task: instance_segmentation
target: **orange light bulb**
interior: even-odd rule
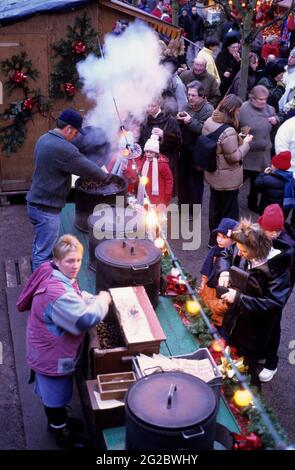
[[[221,338],[217,340],[213,340],[211,344],[212,349],[216,352],[220,352],[224,349],[225,345],[225,341]]]

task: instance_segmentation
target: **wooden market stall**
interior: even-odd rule
[[[128,4],[115,0],[64,0],[58,9],[51,8],[50,2],[39,1],[31,2],[27,0],[2,0],[0,6],[0,61],[11,60],[13,56],[18,55],[23,51],[27,53],[27,58],[39,74],[35,81],[29,80],[30,89],[40,89],[40,93],[47,98],[49,94],[50,77],[55,62],[52,58],[52,45],[66,36],[69,26],[73,25],[77,16],[82,16],[85,12],[91,21],[91,26],[99,36],[102,41],[105,34],[111,32],[117,20],[125,20],[132,21],[139,19],[146,22],[157,31],[165,34],[170,37],[176,37],[180,34],[181,30],[133,7]],[[34,145],[38,137],[54,126],[54,120],[61,110],[67,107],[72,107],[85,114],[89,105],[77,89],[73,97],[67,96],[68,100],[57,98],[51,99],[50,113],[35,113],[32,120],[26,122],[27,134],[23,143],[16,151],[8,152],[4,149],[0,150],[0,201],[4,202],[5,196],[14,193],[26,192],[30,186],[33,169],[33,155]],[[16,89],[10,96],[5,85],[7,79],[0,66],[0,118],[10,105],[17,102],[21,103],[23,99],[22,88]],[[13,119],[12,115],[5,119],[0,119],[0,129],[10,124]],[[0,149],[4,144],[0,142]]]

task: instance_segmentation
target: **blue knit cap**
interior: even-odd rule
[[[81,131],[83,119],[82,115],[76,111],[72,109],[65,109],[60,115],[58,118],[59,119],[65,123],[73,127],[83,134],[83,131]]]
[[[238,224],[239,222],[233,219],[229,218],[223,218],[219,224],[217,228],[212,231],[212,234],[223,233],[221,234],[227,235],[227,234],[229,230],[233,230]]]

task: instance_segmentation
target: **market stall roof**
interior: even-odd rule
[[[78,7],[91,2],[93,0],[1,0],[0,5],[0,23],[2,24],[11,23],[22,19],[29,16],[39,13],[51,12],[70,9],[74,7]]]
[[[36,14],[57,12],[58,11],[64,11],[86,5],[93,2],[98,3],[102,6],[129,15],[134,18],[138,18],[146,22],[157,31],[172,38],[178,38],[181,34],[182,30],[178,27],[163,21],[158,18],[135,7],[129,4],[115,0],[31,0],[0,0],[0,25],[4,25],[13,23]]]
[[[172,24],[159,19],[159,18],[141,10],[127,3],[117,0],[100,0],[100,5],[107,8],[129,15],[132,17],[137,18],[146,22],[158,32],[163,34],[171,38],[175,39],[180,37],[182,33],[182,29],[179,27]]]

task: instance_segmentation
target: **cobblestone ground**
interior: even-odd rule
[[[14,359],[9,326],[5,293],[4,257],[11,256],[29,255],[31,251],[32,231],[31,226],[27,219],[25,206],[21,203],[0,207],[1,226],[0,249],[1,266],[0,271],[0,339],[3,345],[4,355],[4,362],[0,367],[0,449],[25,449],[25,443],[15,370]],[[281,424],[287,432],[291,441],[295,442],[295,409],[293,402],[295,379],[295,366],[290,364],[288,360],[290,351],[289,346],[290,341],[295,340],[294,315],[292,310],[295,296],[294,291],[284,311],[282,326],[282,336],[279,354],[280,360],[278,372],[271,383],[263,385],[262,390],[267,402],[276,413]],[[209,235],[207,220],[208,220],[208,200],[209,192],[206,188],[202,213],[202,228],[201,247],[195,251],[182,251],[182,241],[176,240],[172,242],[173,249],[185,268],[195,276],[199,278],[199,271],[204,258],[207,253],[207,246]],[[247,185],[241,189],[240,199],[241,215],[248,216],[250,212],[246,209],[245,196],[247,189]]]

